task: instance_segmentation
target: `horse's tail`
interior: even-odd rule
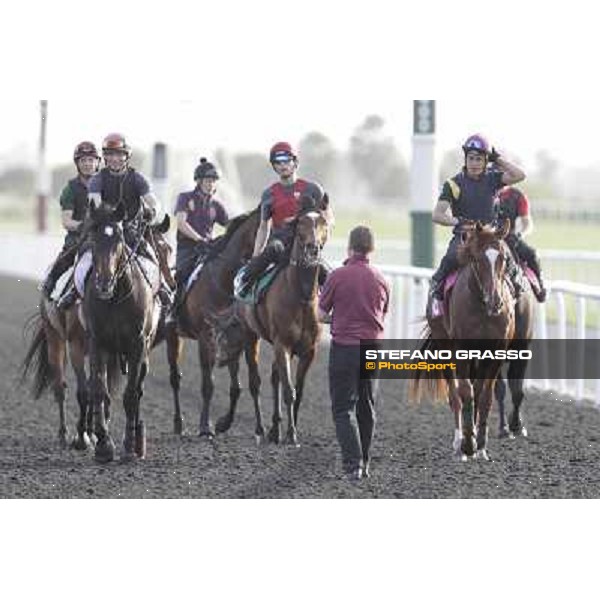
[[[25,326],[25,332],[33,331],[31,342],[21,366],[21,376],[20,381],[23,385],[32,370],[34,374],[31,390],[35,399],[39,399],[48,388],[52,382],[53,376],[53,370],[48,358],[48,343],[45,326],[45,320],[43,314],[39,313],[29,319]]]
[[[446,379],[440,376],[440,372],[432,371],[426,371],[416,370],[409,383],[408,394],[409,402],[416,403],[420,402],[423,392],[429,397],[437,402],[447,402],[449,397],[449,388]],[[425,338],[420,348],[422,355],[426,351],[436,349],[438,345],[436,341],[432,336],[428,326],[424,328]]]

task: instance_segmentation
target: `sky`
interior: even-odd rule
[[[545,149],[567,166],[584,167],[596,163],[600,117],[595,81],[595,19],[586,18],[585,4],[577,1],[540,9],[510,0],[494,5],[469,2],[438,3],[427,0],[405,6],[377,0],[341,4],[305,0],[301,3],[268,1],[202,3],[192,8],[178,0],[155,7],[146,4],[143,9],[107,0],[83,28],[69,28],[61,35],[55,24],[80,10],[68,3],[36,4],[36,21],[27,18],[35,3],[24,0],[10,13],[15,22],[27,26],[27,44],[19,27],[8,24],[0,44],[6,61],[4,81],[12,82],[0,97],[0,168],[17,155],[35,159],[38,130],[38,98],[49,98],[48,147],[50,164],[68,161],[77,140],[90,139],[99,143],[105,134],[116,130],[125,133],[133,145],[147,149],[156,141],[210,155],[217,147],[265,152],[275,140],[285,139],[297,143],[306,132],[316,129],[328,135],[339,149],[345,148],[354,128],[369,114],[380,114],[405,157],[410,158],[413,98],[437,99],[437,155],[456,147],[472,132],[482,132],[506,154],[532,166],[536,150]]]

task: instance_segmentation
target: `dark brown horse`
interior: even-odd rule
[[[314,359],[321,329],[317,313],[318,287],[318,274],[320,267],[320,253],[328,237],[329,225],[324,212],[311,210],[298,215],[295,224],[295,234],[289,264],[282,269],[258,305],[237,304],[242,323],[234,326],[238,333],[249,331],[273,344],[275,358],[272,367],[271,380],[274,398],[272,425],[267,440],[278,444],[281,440],[281,424],[282,418],[280,392],[281,385],[286,406],[288,427],[285,442],[296,446],[298,441],[297,428],[298,412],[302,399],[306,375]],[[235,403],[231,403],[228,413],[218,422],[223,426],[230,426],[235,413]],[[295,386],[292,379],[292,359],[294,355],[298,357]],[[248,354],[253,361],[258,359],[257,351]],[[259,408],[257,414],[257,427],[262,426]],[[234,336],[228,333],[228,342],[235,347],[231,340]],[[248,336],[243,333],[244,343],[248,344]],[[258,368],[254,363],[251,368]]]
[[[422,349],[450,348],[454,351],[467,348],[466,341],[475,340],[486,342],[485,349],[506,350],[512,342],[515,332],[515,317],[514,300],[505,277],[506,257],[509,250],[503,240],[509,230],[509,221],[499,230],[478,224],[469,231],[459,249],[459,262],[461,266],[444,315],[433,318],[428,310],[428,334]],[[441,400],[450,399],[450,404],[455,416],[455,435],[453,447],[458,456],[464,459],[472,456],[487,459],[488,418],[493,398],[494,385],[502,364],[501,360],[486,358],[482,360],[457,360],[455,373],[442,379],[433,375],[421,379],[418,370],[416,378],[411,381],[410,393],[413,398],[419,396],[425,378],[434,386],[434,395]]]
[[[33,368],[32,394],[36,400],[51,386],[59,409],[59,429],[58,436],[61,447],[66,448],[68,441],[68,432],[65,407],[67,399],[66,366],[67,352],[76,378],[76,395],[79,407],[79,417],[77,425],[77,435],[71,446],[77,450],[87,450],[93,441],[92,414],[90,408],[85,359],[87,355],[87,337],[77,304],[66,310],[58,310],[56,302],[41,295],[39,307],[39,311],[27,325],[32,329],[32,340],[26,354],[22,368],[22,381],[24,381]],[[148,228],[146,232],[146,240],[154,249],[159,261],[163,275],[168,284],[174,284],[168,266],[172,249],[164,236],[170,225],[170,220],[167,215],[161,224]],[[108,390],[111,395],[115,390]]]
[[[211,438],[216,434],[209,416],[214,389],[214,371],[217,361],[217,336],[220,327],[226,327],[234,318],[232,310],[234,276],[244,262],[251,256],[260,217],[259,211],[255,210],[237,217],[228,224],[225,234],[215,240],[203,267],[186,296],[177,325],[173,323],[167,327],[167,354],[170,370],[170,381],[173,391],[175,408],[174,429],[176,434],[183,433],[183,419],[180,406],[180,384],[182,376],[179,366],[183,345],[183,336],[198,341],[198,353],[202,377],[202,403],[199,427],[200,436]],[[258,345],[249,339],[245,348],[249,372],[249,387],[259,415],[259,394],[260,383],[257,362]],[[230,375],[230,403],[236,405],[242,390],[239,381],[239,356],[227,363]],[[256,435],[262,438],[264,434],[260,418],[257,422]],[[223,424],[218,424],[217,431],[224,431]],[[248,356],[253,352],[257,356]]]
[[[106,382],[118,377],[119,366],[128,375],[123,400],[126,418],[122,460],[127,461],[145,457],[145,428],[140,416],[140,402],[143,395],[143,383],[148,371],[150,350],[154,342],[160,315],[160,304],[156,296],[160,280],[158,266],[142,265],[138,245],[129,250],[125,242],[122,223],[125,209],[121,203],[116,210],[103,205],[98,209],[90,207],[91,225],[92,269],[85,287],[83,311],[89,338],[90,374],[90,387],[96,440],[95,457],[98,462],[106,463],[114,459],[115,446],[108,429],[106,406],[111,402]]]

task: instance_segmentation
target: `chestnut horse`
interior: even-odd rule
[[[442,347],[446,349],[465,349],[472,340],[480,340],[487,350],[506,350],[512,343],[515,333],[515,302],[505,277],[506,257],[509,250],[503,240],[508,233],[510,225],[508,219],[499,230],[487,225],[471,224],[458,251],[460,269],[443,316],[433,317],[428,309],[428,325],[422,350]],[[458,457],[464,460],[468,457],[487,459],[488,418],[493,398],[494,386],[503,362],[492,358],[456,361],[456,370],[452,375],[445,371],[442,379],[433,372],[427,376],[418,370],[409,387],[411,397],[418,398],[426,381],[433,388],[435,397],[442,400],[450,399],[450,404],[455,416],[455,432],[453,448]]]
[[[302,400],[306,375],[314,359],[321,330],[317,312],[318,288],[318,277],[321,251],[328,237],[330,227],[324,212],[312,208],[297,215],[294,225],[295,230],[289,264],[282,269],[266,292],[264,297],[257,305],[238,304],[238,312],[242,322],[232,325],[226,333],[227,341],[231,346],[237,347],[231,340],[235,333],[239,339],[241,331],[243,343],[258,349],[258,337],[266,340],[273,345],[275,355],[271,374],[274,402],[272,425],[267,439],[275,444],[281,441],[281,417],[280,384],[282,388],[287,411],[287,430],[285,442],[296,446],[298,442],[297,425],[299,408]],[[220,428],[225,430],[231,425],[235,412],[235,403],[231,403],[229,411],[219,422]],[[293,356],[298,356],[295,385],[292,381],[291,364]],[[256,410],[257,428],[261,425],[260,407]],[[257,351],[246,353],[252,360],[258,360]]]

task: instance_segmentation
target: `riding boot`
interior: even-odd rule
[[[270,243],[261,254],[252,258],[246,266],[245,273],[243,280],[244,286],[247,290],[254,283],[271,263],[277,262],[283,249],[283,245],[281,243],[277,244]]]
[[[541,270],[541,266],[536,256],[534,255],[529,262],[529,265],[535,274],[538,280],[539,284],[539,290],[534,288],[534,293],[538,302],[543,303],[546,301],[547,296],[547,292],[544,281],[543,274]]]
[[[319,264],[318,279],[318,283],[319,289],[323,287],[328,277],[332,270],[324,261],[320,261]]]
[[[430,292],[431,297],[441,302],[444,297],[444,287],[445,279],[454,271],[458,269],[457,248],[458,250],[459,240],[458,236],[454,236],[449,244],[446,254],[442,259],[440,265],[437,270],[433,275],[431,279]]]
[[[513,286],[516,300],[519,298],[524,289],[522,278],[522,273],[511,253],[507,253],[506,264],[506,271],[509,278]]]
[[[53,272],[52,269],[42,284],[40,288],[44,296],[48,299],[50,299],[52,293],[56,285],[58,279]]]

